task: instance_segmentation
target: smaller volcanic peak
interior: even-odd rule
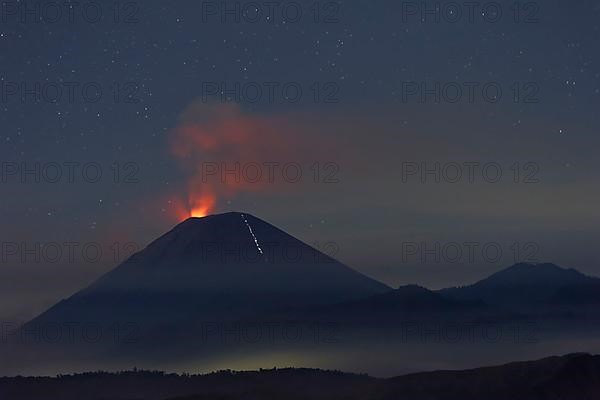
[[[444,289],[438,292],[450,298],[465,300],[481,300],[488,304],[509,306],[516,307],[521,310],[531,306],[541,305],[549,301],[561,288],[570,287],[586,286],[599,283],[600,279],[587,276],[574,269],[566,269],[550,263],[519,263],[493,274],[486,278],[469,286]]]
[[[588,277],[574,269],[566,269],[551,263],[517,263],[517,264],[498,272],[479,282],[478,284],[493,285],[561,285],[587,282],[593,278]]]

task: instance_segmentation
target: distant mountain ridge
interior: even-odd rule
[[[369,319],[385,318],[387,322],[404,318],[423,318],[442,314],[471,313],[478,310],[485,310],[486,306],[482,301],[455,300],[438,293],[417,285],[406,285],[387,292],[356,300],[311,308],[311,312],[330,320],[335,320],[342,316],[346,316],[345,320],[358,319],[362,320]]]
[[[355,271],[271,225],[249,214],[232,212],[200,218],[189,218],[86,288],[57,304],[31,322],[44,323],[69,320],[84,321],[130,321],[133,314],[139,324],[172,322],[193,318],[221,318],[225,309],[228,317],[236,318],[291,308],[319,309],[349,314],[353,312],[392,312],[405,313],[456,312],[500,306],[519,311],[545,303],[572,305],[600,301],[600,279],[587,276],[573,269],[567,269],[548,263],[537,264],[519,263],[495,273],[471,285],[432,291],[416,285],[408,285],[394,290]]]

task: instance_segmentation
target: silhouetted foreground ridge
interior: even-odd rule
[[[98,372],[55,377],[20,377],[0,379],[0,398],[14,400],[101,400],[154,400],[255,399],[369,399],[382,400],[393,399],[462,400],[489,399],[516,400],[561,399],[594,400],[600,398],[600,357],[587,354],[571,354],[560,357],[551,357],[535,361],[510,363],[506,365],[459,371],[438,371],[413,374],[387,379],[378,379],[367,376],[339,372],[308,369],[275,369],[245,372],[222,371],[204,375],[181,375],[150,371],[129,371],[117,373]]]

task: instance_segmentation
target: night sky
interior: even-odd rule
[[[2,163],[0,206],[2,257],[0,265],[0,320],[24,321],[78,290],[184,219],[204,196],[215,202],[208,212],[243,211],[252,214],[325,251],[354,268],[393,286],[412,282],[435,288],[470,282],[519,260],[552,262],[600,276],[598,251],[600,212],[598,137],[600,94],[600,1],[481,2],[472,9],[463,2],[419,2],[355,1],[330,2],[205,2],[199,1],[81,2],[70,11],[60,2],[2,2],[0,28],[0,155]],[[262,167],[263,181],[207,176],[207,165],[232,168],[237,163]],[[281,171],[287,163],[303,173],[298,180]],[[274,165],[274,180],[265,182],[266,165]],[[502,249],[502,257],[481,253],[490,247]],[[89,256],[84,250],[101,248],[101,257]],[[462,167],[463,177],[454,180],[457,164]],[[443,172],[421,175],[420,169],[436,170]],[[464,254],[455,261],[456,243]],[[472,243],[472,258],[465,243]]]

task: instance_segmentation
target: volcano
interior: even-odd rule
[[[44,324],[71,321],[102,324],[132,322],[139,326],[156,325],[209,318],[214,319],[240,318],[288,308],[327,304],[357,299],[392,290],[387,286],[361,274],[266,222],[249,214],[231,212],[200,218],[189,218],[83,290],[60,302],[31,322]]]
[[[230,212],[222,214],[187,219],[84,289],[59,302],[9,336],[15,343],[8,346],[8,354],[3,356],[17,367],[9,373],[39,374],[83,370],[102,366],[109,369],[131,366],[133,362],[143,362],[150,366],[169,365],[160,362],[186,359],[199,360],[213,352],[221,356],[227,352],[236,353],[228,341],[231,336],[240,343],[240,336],[257,324],[269,330],[259,343],[248,341],[242,345],[271,348],[272,324],[281,326],[289,321],[288,315],[297,309],[354,300],[390,291],[389,287],[355,271],[336,260],[249,213]],[[314,328],[301,321],[306,332]],[[207,343],[213,339],[219,343]]]

